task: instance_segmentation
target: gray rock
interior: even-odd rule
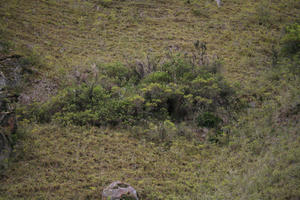
[[[128,184],[120,182],[121,181],[116,181],[111,184],[106,188],[103,191],[102,196],[102,200],[138,200],[138,196],[136,190]]]
[[[222,6],[221,5],[221,0],[216,0],[218,7]]]

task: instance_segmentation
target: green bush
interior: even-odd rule
[[[90,125],[101,126],[114,125],[134,125],[139,124],[141,120],[155,122],[169,120],[176,122],[180,122],[186,120],[192,120],[196,124],[208,127],[214,127],[218,125],[217,110],[222,108],[226,109],[230,104],[231,99],[234,95],[232,88],[225,82],[219,74],[207,70],[207,66],[195,66],[188,60],[184,59],[180,54],[171,58],[166,62],[157,68],[158,70],[145,75],[141,80],[135,75],[133,68],[129,68],[121,64],[99,65],[99,76],[84,83],[67,88],[47,102],[42,104],[35,104],[31,106],[22,114],[32,119],[41,122],[48,122],[53,120],[63,124]],[[215,114],[207,114],[207,112]],[[199,116],[202,116],[201,121]]]
[[[99,65],[98,68],[100,69],[100,73],[108,78],[114,83],[120,86],[124,86],[124,85],[129,83],[133,83],[137,81],[137,77],[131,69],[119,63],[117,63],[115,64]]]
[[[200,72],[196,72],[196,69],[186,60],[180,57],[180,55],[176,56],[174,56],[171,61],[166,63],[162,65],[162,71],[163,71],[169,74],[170,77],[173,82],[177,82],[182,83],[182,82],[186,83],[186,81],[191,81],[191,79],[195,78],[196,74]],[[197,69],[200,70],[200,68]],[[187,79],[190,78],[190,80]]]
[[[219,117],[216,116],[212,113],[208,112],[205,112],[198,115],[197,120],[198,127],[199,126],[210,128],[214,128],[218,126],[222,121]]]
[[[161,71],[156,71],[158,72],[154,72],[145,77],[143,81],[145,83],[169,83],[171,81],[171,77],[170,77],[169,73]]]
[[[8,42],[4,41],[0,41],[0,52],[3,53],[8,53],[9,51],[10,44]],[[1,33],[0,36],[1,38]]]
[[[300,25],[298,24],[294,24],[287,26],[285,29],[285,34],[281,40],[282,48],[282,52],[283,54],[288,56],[292,56],[296,54],[300,51]]]

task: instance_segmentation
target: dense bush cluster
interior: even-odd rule
[[[200,126],[209,127],[217,127],[222,121],[220,114],[223,111],[230,105],[234,91],[218,73],[208,65],[199,66],[192,63],[180,54],[173,56],[161,64],[157,64],[149,70],[142,70],[136,66],[132,67],[125,66],[121,64],[97,65],[97,74],[87,81],[78,83],[71,87],[69,87],[46,103],[37,105],[33,105],[31,110],[26,113],[39,122],[47,122],[55,120],[65,124],[87,125],[88,124],[97,126],[108,125],[134,125],[146,121],[161,121],[170,120],[174,122],[186,121],[191,121]]]

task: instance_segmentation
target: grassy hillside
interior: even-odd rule
[[[300,3],[296,0],[257,1],[227,0],[219,9],[214,1],[156,0],[25,0],[0,1],[0,41],[10,44],[8,49],[0,48],[0,55],[21,55],[31,67],[32,75],[26,75],[17,106],[19,129],[15,138],[14,152],[6,170],[0,173],[0,199],[100,199],[103,188],[115,180],[125,181],[137,189],[142,199],[262,199],[295,200],[300,198],[300,114],[299,45]],[[182,105],[175,99],[185,101]],[[144,75],[138,70],[140,65]]]
[[[265,65],[270,62],[271,47],[278,39],[281,33],[280,31],[284,24],[294,22],[299,16],[298,10],[299,4],[296,0],[278,1],[276,3],[252,1],[243,2],[237,1],[227,1],[222,8],[217,8],[214,1],[193,1],[189,4],[184,1],[88,1],[30,1],[11,0],[13,1],[2,1],[1,6],[1,29],[6,30],[9,36],[18,46],[32,49],[36,54],[40,54],[49,66],[58,68],[63,71],[78,65],[85,66],[90,62],[98,61],[103,62],[130,61],[135,58],[142,59],[149,49],[159,53],[173,44],[185,49],[192,48],[194,42],[198,40],[207,42],[209,55],[219,57],[225,62],[224,70],[229,77],[233,77],[241,81],[257,75],[259,69],[263,70]]]

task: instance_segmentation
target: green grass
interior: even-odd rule
[[[137,189],[142,199],[244,199],[250,200],[265,199],[292,200],[300,198],[299,187],[300,183],[299,96],[300,89],[297,56],[292,61],[280,54],[282,31],[286,26],[300,21],[299,2],[294,0],[262,1],[246,1],[238,0],[226,1],[219,9],[214,1],[208,1],[156,0],[126,1],[90,0],[86,1],[72,0],[12,0],[6,1],[0,0],[0,40],[12,45],[5,53],[22,55],[34,61],[38,58],[38,62],[30,62],[37,73],[28,80],[24,93],[31,98],[30,103],[41,100],[45,101],[59,90],[74,85],[74,71],[90,70],[94,63],[114,63],[119,62],[134,67],[137,59],[145,63],[147,54],[162,55],[169,51],[170,46],[179,47],[182,52],[191,52],[197,40],[207,43],[208,60],[218,60],[221,64],[220,72],[237,91],[237,97],[242,105],[249,105],[241,112],[233,107],[227,114],[232,116],[218,137],[218,145],[209,140],[214,133],[213,129],[195,129],[188,124],[176,125],[179,132],[193,137],[183,137],[179,134],[166,142],[162,141],[154,143],[141,135],[146,134],[153,139],[158,132],[159,126],[151,124],[147,127],[132,127],[127,129],[104,127],[63,125],[54,123],[40,124],[23,118],[19,123],[18,139],[13,155],[6,170],[0,174],[0,199],[100,199],[103,188],[113,181],[119,180],[127,182]],[[147,78],[146,83],[166,80],[159,75]],[[162,123],[172,132],[174,124],[167,120]],[[289,41],[294,37],[283,37]]]

